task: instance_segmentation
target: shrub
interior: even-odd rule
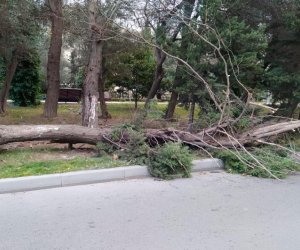
[[[10,91],[10,97],[16,105],[21,106],[25,106],[36,105],[40,92],[40,61],[39,57],[37,53],[33,51],[33,52],[28,53],[27,57],[22,60],[18,65],[16,72],[12,81],[12,85]]]
[[[149,171],[152,176],[164,179],[170,179],[183,177],[185,178],[190,177],[191,170],[192,166],[192,156],[190,152],[187,147],[183,147],[181,143],[167,143],[162,146],[160,146],[155,150],[151,153],[149,165]]]
[[[261,148],[256,148],[251,151],[254,157],[264,165],[272,174],[278,178],[284,178],[289,174],[296,171],[300,171],[300,165],[288,154],[285,151],[272,149],[268,147]],[[258,177],[269,178],[273,177],[264,169],[260,167],[254,159],[244,152],[239,152],[240,156],[245,162],[240,161],[238,157],[229,150],[221,151],[214,153],[216,157],[222,159],[225,165],[225,168],[228,172],[244,174]],[[247,162],[254,166],[253,168],[244,163]]]

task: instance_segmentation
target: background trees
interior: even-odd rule
[[[83,87],[83,124],[88,125],[90,108],[95,109],[95,119],[93,127],[97,125],[98,100],[100,100],[100,117],[109,118],[104,96],[104,90],[108,90],[110,86],[124,87],[133,92],[134,99],[145,98],[147,102],[156,96],[162,88],[161,83],[167,80],[171,82],[166,89],[170,94],[170,102],[164,118],[171,119],[178,101],[191,109],[189,122],[193,123],[195,105],[200,105],[203,114],[212,110],[229,110],[233,104],[243,108],[252,97],[262,97],[271,92],[274,107],[279,106],[278,113],[288,116],[295,116],[300,97],[299,62],[299,3],[295,0],[250,1],[246,0],[222,1],[218,0],[206,1],[180,0],[176,1],[165,0],[137,1],[67,1],[55,0],[43,1],[27,0],[21,5],[19,1],[6,0],[1,2],[0,59],[1,113],[5,112],[10,84],[16,72],[17,83],[12,85],[11,97],[16,96],[16,89],[29,84],[27,77],[23,77],[18,68],[19,61],[33,75],[38,71],[47,73],[47,89],[44,115],[50,118],[57,114],[58,91],[60,86],[72,86]],[[31,69],[32,51],[38,51],[42,64],[37,61]],[[45,84],[41,79],[35,78],[39,83],[38,89],[43,89]],[[50,16],[51,29],[45,18]],[[93,98],[95,105],[90,104]],[[32,93],[37,93],[34,87]],[[46,59],[45,52],[49,53]]]
[[[35,51],[28,51],[24,56],[19,62],[11,84],[10,97],[16,105],[25,107],[26,106],[36,105],[39,101],[38,98],[41,93],[41,89],[40,83],[41,79],[40,64],[40,59],[38,53]]]
[[[2,63],[2,68],[6,75],[2,79],[0,95],[0,113],[6,113],[7,100],[12,80],[20,60],[24,57],[26,57],[26,52],[32,48],[37,47],[39,35],[40,26],[36,18],[39,11],[39,5],[33,0],[27,0],[25,4],[19,1],[11,0],[4,0],[0,2],[0,21],[1,25],[0,34],[0,55]]]

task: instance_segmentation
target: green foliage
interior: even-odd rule
[[[143,165],[148,163],[149,155],[150,148],[146,142],[146,139],[143,131],[138,131],[131,129],[127,129],[127,133],[128,137],[126,145],[124,150],[121,150],[119,154],[121,159],[131,162],[135,164]]]
[[[149,154],[150,148],[146,142],[146,138],[142,130],[136,130],[136,126],[129,124],[124,124],[124,125],[116,127],[113,129],[110,135],[110,140],[114,143],[108,142],[110,141],[105,142],[101,142],[96,145],[100,153],[104,152],[108,154],[114,154],[118,156],[122,160],[124,160],[134,164],[138,164],[143,165],[148,163]]]
[[[14,77],[12,81],[10,92],[10,97],[16,105],[20,106],[24,106],[36,105],[41,90],[40,87],[40,60],[38,54],[34,51],[32,51],[26,55],[26,57],[21,60],[16,70]]]
[[[220,118],[220,113],[212,107],[210,106],[206,107],[205,110],[203,109],[200,110],[199,115],[198,127],[201,128],[205,128],[210,126],[216,123]]]
[[[98,155],[98,157],[100,157],[104,156],[108,154],[110,155],[116,151],[116,150],[115,146],[109,143],[105,142],[99,142],[96,144],[96,148]]]
[[[212,44],[218,47],[222,47],[220,51],[226,62],[231,85],[231,90],[239,97],[244,94],[244,89],[240,86],[239,81],[243,83],[247,88],[255,89],[259,87],[258,83],[262,81],[264,72],[264,63],[263,58],[268,45],[267,41],[266,26],[262,23],[259,25],[251,26],[236,12],[231,12],[231,7],[237,3],[237,1],[229,1],[214,0],[210,1],[202,1],[198,10],[201,17],[199,20],[193,20],[195,23],[200,22],[199,27],[193,27],[193,23],[190,24],[194,31],[187,30],[182,29],[182,36],[181,47],[177,46],[173,53],[184,59],[208,82],[212,90],[221,101],[224,96],[224,91],[226,91],[227,79],[225,72],[225,63]],[[210,123],[215,117],[207,117],[211,111],[215,114],[214,105],[203,84],[188,73],[185,67],[178,67],[180,82],[175,88],[180,94],[180,102],[187,104],[196,99],[202,109],[200,123],[205,124]],[[195,30],[204,38],[195,35]],[[239,3],[240,8],[243,3]],[[213,110],[209,110],[211,106]]]
[[[187,147],[183,147],[181,143],[167,143],[162,146],[159,146],[155,151],[151,152],[149,170],[151,175],[158,178],[167,179],[171,179],[181,177],[185,178],[190,177],[191,170],[192,166],[192,156],[190,152]]]
[[[244,116],[235,124],[235,128],[240,132],[245,130],[250,127],[251,123],[251,118],[248,116]]]
[[[292,109],[292,103],[298,104],[300,101],[300,72],[290,72],[286,70],[281,66],[277,67],[271,67],[265,74],[265,86],[272,92],[273,96],[273,101],[276,102],[280,101],[285,110],[281,115],[287,115],[290,114],[291,116],[294,110],[289,111],[291,112],[286,112],[286,109]]]
[[[117,61],[113,67],[117,67],[115,71],[107,76],[109,85],[113,85],[120,86],[132,91],[135,99],[139,99],[143,97],[147,96],[149,90],[151,86],[155,67],[155,63],[152,52],[149,48],[139,47],[132,51],[120,53]]]
[[[254,148],[251,152],[256,159],[260,162],[274,175],[279,178],[284,178],[289,174],[296,171],[300,171],[300,164],[293,159],[285,151],[281,150],[275,150],[268,147],[264,147],[262,148]],[[234,154],[230,150],[225,150],[216,152],[214,156],[221,159],[225,163],[225,168],[228,172],[235,173],[244,174],[253,176],[267,178],[271,178],[270,174],[265,170],[259,166],[255,160],[244,151],[235,152],[239,155],[240,159]],[[251,167],[246,164],[246,162],[255,167]],[[243,158],[243,162],[239,160]]]
[[[299,30],[300,17],[299,13],[300,7],[299,1],[295,0],[289,1],[280,1],[282,8],[277,8],[268,25],[268,31],[271,36],[265,58],[266,72],[263,85],[266,88],[272,93],[274,102],[281,102],[281,108],[278,113],[280,115],[292,117],[295,111],[297,105],[300,101],[300,73],[299,75],[300,67],[299,61],[300,53],[300,41]]]
[[[37,17],[40,13],[40,5],[34,0],[27,0],[25,4],[24,1],[11,0],[9,1],[2,1],[1,6],[1,10],[8,10],[1,12],[0,20],[1,26],[0,44],[1,48],[6,50],[6,56],[8,60],[13,50],[17,49],[23,51],[28,49],[32,49],[36,47],[39,39],[40,33],[40,24]]]

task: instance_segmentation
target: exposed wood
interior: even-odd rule
[[[82,115],[82,125],[93,128],[98,128],[98,112],[99,86],[99,79],[101,72],[102,62],[102,58],[103,42],[101,39],[101,34],[94,31],[97,26],[97,13],[96,15],[97,7],[97,0],[91,0],[89,3],[89,22],[91,35],[90,39],[91,45],[88,68],[85,80],[83,86],[83,92]]]

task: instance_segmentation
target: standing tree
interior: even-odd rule
[[[45,105],[44,110],[44,116],[48,118],[52,118],[57,116],[58,103],[60,82],[60,61],[62,42],[63,26],[62,7],[63,3],[62,0],[48,0],[48,2],[51,12],[50,16],[52,28],[51,26],[51,36],[50,47],[48,53],[47,76],[47,93]]]
[[[184,60],[187,60],[188,55],[188,48],[191,41],[191,35],[188,27],[186,26],[192,21],[192,17],[194,6],[196,1],[194,0],[184,0],[183,2],[182,0],[183,6],[182,5],[183,13],[183,21],[182,19],[180,24],[181,32],[181,40],[180,47],[178,51],[179,57]],[[166,111],[165,118],[168,119],[172,119],[174,113],[178,98],[179,94],[178,95],[178,90],[175,88],[181,87],[179,86],[183,84],[184,67],[181,61],[178,61],[177,64],[175,75],[173,82],[173,86],[170,100]],[[199,2],[196,3],[199,4]]]
[[[99,17],[97,12],[98,12],[97,0],[90,0],[88,8],[89,14],[90,43],[90,50],[89,61],[87,69],[86,77],[83,86],[83,95],[82,118],[82,125],[93,128],[98,128],[98,117],[97,110],[99,94],[99,87],[98,83],[100,76],[102,68],[102,57],[103,45],[101,29]]]

